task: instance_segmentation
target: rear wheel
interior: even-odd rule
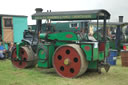
[[[80,47],[78,46],[80,45],[72,44],[68,44],[66,45],[60,46],[58,49],[57,48],[53,57],[53,65],[56,71],[60,76],[70,78],[77,77],[81,75],[86,71],[88,66],[88,62],[87,62],[83,53]]]

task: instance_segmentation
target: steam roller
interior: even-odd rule
[[[57,48],[53,57],[53,65],[56,71],[59,75],[63,77],[72,78],[77,77],[83,74],[87,69],[88,65],[88,61],[86,60],[82,50],[81,49],[79,45],[73,44],[66,44],[68,45],[64,45]]]
[[[12,52],[12,56],[11,57],[12,59],[11,60],[13,65],[18,68],[26,68],[35,66],[37,63],[37,58],[34,54],[34,53],[31,48],[31,47],[22,46],[20,49],[19,54],[20,57],[17,56],[17,54],[16,47]]]
[[[38,8],[37,7],[36,12],[36,13],[32,15],[32,19],[36,19],[36,26],[35,30],[31,30],[29,29],[24,31],[24,34],[23,39],[20,43],[16,43],[16,49],[13,50],[12,55],[12,63],[15,67],[20,68],[26,68],[35,66],[37,63],[37,67],[45,69],[54,68],[58,75],[62,77],[71,78],[75,78],[80,76],[86,72],[88,70],[94,70],[98,72],[100,72],[100,68],[105,68],[107,73],[110,67],[109,65],[105,63],[105,58],[110,55],[109,54],[109,43],[106,39],[106,20],[110,18],[110,13],[105,10],[96,10],[84,11],[80,11],[52,12],[42,12],[42,9]],[[103,32],[101,33],[98,29],[97,27],[96,32],[96,36],[93,35],[93,32],[91,32],[92,27],[87,23],[81,23],[84,27],[80,28],[75,26],[78,25],[76,24],[70,26],[74,26],[76,27],[74,28],[69,28],[63,29],[64,27],[63,26],[59,26],[60,28],[61,29],[57,30],[55,24],[53,26],[52,21],[64,21],[62,20],[66,21],[83,20],[96,20],[97,22],[97,26],[98,28],[99,20],[103,20]],[[42,20],[46,20],[46,24],[45,22],[42,26]],[[98,36],[98,33],[100,33],[104,36]],[[74,29],[77,28],[79,29]]]

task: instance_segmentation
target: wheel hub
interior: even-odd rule
[[[64,61],[64,65],[68,66],[69,64],[70,66],[70,59],[66,58]]]

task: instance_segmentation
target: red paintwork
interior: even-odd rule
[[[127,50],[127,46],[125,44],[123,47],[124,50]]]
[[[78,27],[75,27],[75,29],[78,29]]]
[[[79,73],[81,65],[80,55],[78,53],[74,48],[68,46],[64,46],[60,48],[56,51],[56,52],[53,59],[54,61],[54,63],[53,64],[58,74],[64,77],[66,77],[70,78],[74,77]],[[70,64],[69,65],[65,65],[64,62],[65,58],[66,60],[68,58],[70,60]],[[70,68],[74,68],[74,73],[72,73],[68,70],[70,70]],[[57,58],[59,54],[60,55],[62,56],[62,59],[60,60]],[[73,59],[77,57],[78,58],[78,62],[74,62],[74,60]],[[64,71],[61,71],[60,68],[62,65],[64,67]],[[66,50],[70,50],[70,54],[66,54]]]
[[[87,52],[88,50],[89,52],[90,48],[89,46],[85,46],[84,48]]]
[[[44,51],[42,51],[41,53],[43,56],[44,52]]]
[[[100,42],[99,45],[99,51],[105,51],[105,43],[104,42]]]
[[[68,38],[72,38],[73,37],[72,34],[67,34],[66,37]]]
[[[12,53],[12,64],[18,68],[23,68],[27,67],[27,62],[23,61],[22,62],[22,64],[18,64],[21,62],[18,60],[16,61],[13,59],[17,57],[16,53],[16,49],[14,49]],[[28,56],[24,49],[21,49],[20,52],[23,51],[24,51],[24,54],[22,56],[22,60],[23,60],[25,57],[27,61]]]

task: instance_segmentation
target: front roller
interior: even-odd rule
[[[26,68],[35,66],[37,63],[37,58],[34,54],[31,47],[27,47],[23,46],[20,48],[20,53],[19,51],[21,59],[18,59],[16,52],[16,47],[12,52],[11,60],[13,65],[18,68]]]
[[[61,47],[57,48],[54,54],[53,59],[53,65],[56,71],[59,75],[63,77],[72,78],[77,77],[81,75],[86,71],[88,66],[88,62],[86,61],[85,56],[79,45],[73,44],[66,44],[68,45],[59,46]]]

